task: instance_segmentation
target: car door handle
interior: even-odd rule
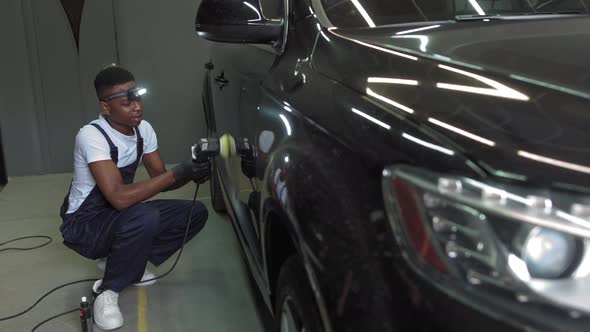
[[[221,75],[214,78],[214,80],[215,84],[221,88],[227,86],[229,83],[229,81],[225,78],[223,72]]]

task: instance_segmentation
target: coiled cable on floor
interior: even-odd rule
[[[34,250],[35,249],[40,248],[49,244],[54,240],[51,237],[43,235],[39,235],[35,236],[30,236],[22,237],[14,239],[1,243],[0,242],[0,247],[5,245],[6,244],[26,239],[37,238],[41,238],[48,239],[48,241],[39,245],[32,247],[22,248],[14,247],[4,248],[0,249],[0,252],[9,250],[22,251]]]
[[[46,323],[52,320],[70,313],[76,312],[80,309],[78,308],[76,308],[71,310],[58,314],[46,319],[38,324],[33,328],[31,332],[34,332],[40,327]]]
[[[13,315],[5,317],[0,317],[0,321],[3,321],[15,318],[23,315],[31,310],[37,305],[45,298],[52,293],[60,289],[71,285],[85,282],[89,282],[99,280],[95,278],[96,279],[86,279],[70,282],[56,287],[46,293],[42,296],[32,305],[27,309],[23,311]]]
[[[182,245],[176,258],[173,264],[169,270],[163,274],[154,278],[138,282],[137,284],[145,283],[165,277],[175,268],[182,254],[186,241],[190,227],[193,212],[199,188],[199,184],[197,184],[187,222],[185,234]],[[31,310],[41,302],[45,298],[52,293],[62,288],[75,284],[86,282],[94,282],[100,279],[93,278],[95,279],[86,279],[70,282],[56,287],[46,293],[42,296],[32,305],[27,309],[11,316],[4,317],[0,317],[0,321],[6,321],[23,315]],[[38,328],[52,320],[58,318],[67,314],[75,312],[79,310],[78,306],[77,308],[58,314],[46,319],[35,326],[30,332],[35,332]],[[24,250],[30,250],[44,246],[50,243],[53,240],[47,236],[33,236],[29,237],[25,237],[8,241],[4,243],[0,244],[0,246],[18,240],[27,238],[38,237],[49,238],[50,241],[42,245],[32,248],[6,248],[5,250],[11,249]]]

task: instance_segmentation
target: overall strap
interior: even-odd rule
[[[95,123],[90,124],[95,127],[100,131],[107,141],[109,145],[111,158],[116,165],[118,161],[118,148],[114,144],[108,135],[101,126]]]
[[[134,129],[136,134],[137,140],[137,159],[135,160],[139,161],[143,153],[143,149],[144,145],[143,143],[143,139],[140,133],[139,127],[135,128]]]

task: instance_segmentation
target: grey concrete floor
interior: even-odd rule
[[[252,287],[240,251],[240,246],[227,216],[217,214],[210,208],[209,187],[207,183],[201,186],[198,196],[209,208],[209,219],[204,229],[192,241],[187,244],[180,260],[173,272],[153,285],[142,288],[131,286],[121,292],[119,302],[126,324],[117,331],[166,332],[180,331],[225,332],[263,331],[269,317]],[[54,241],[47,246],[30,251],[0,251],[0,317],[5,317],[27,309],[46,292],[61,284],[82,279],[103,277],[93,261],[80,256],[63,245],[59,229],[61,221],[58,211],[71,179],[71,174],[52,175],[11,178],[6,188],[0,194],[0,243],[18,237],[33,235],[49,235]],[[82,296],[90,294],[91,281],[66,287],[51,294],[28,313],[17,318],[0,322],[0,331],[30,331],[39,322],[54,315],[77,307]],[[37,331],[81,331],[77,312],[58,318],[40,327]],[[178,190],[161,194],[153,198],[192,199],[195,187],[193,182]],[[2,246],[0,250],[9,246],[27,247],[43,243],[42,239],[30,239]],[[150,269],[158,275],[167,271],[174,261],[175,256],[157,268],[147,264]],[[140,169],[136,181],[146,178],[145,170]]]

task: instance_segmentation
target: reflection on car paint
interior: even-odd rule
[[[377,98],[377,99],[382,101],[403,111],[411,114],[414,113],[414,110],[406,106],[401,104],[373,91],[373,90],[367,87],[366,90],[367,95]]]
[[[554,166],[572,170],[579,172],[590,174],[590,167],[576,164],[564,161],[542,156],[531,153],[525,151],[519,150],[517,153],[519,156],[540,162],[548,164]]]
[[[258,142],[258,146],[260,150],[261,151],[266,154],[270,151],[273,145],[275,138],[274,132],[273,132],[269,130],[264,130],[260,132]]]
[[[380,83],[393,84],[410,85],[414,85],[414,86],[419,84],[418,81],[414,80],[406,79],[395,78],[383,77],[368,77],[367,79],[367,83]]]
[[[413,29],[396,32],[396,35],[402,35],[411,33],[416,32],[427,30],[436,29],[434,28],[438,28],[442,25],[436,24],[438,25],[432,25],[424,27],[417,28]]]
[[[352,111],[357,114],[361,116],[366,119],[367,119],[376,124],[388,130],[392,127],[391,126],[379,120],[378,120],[371,116],[355,108],[352,108]]]
[[[496,143],[490,140],[486,139],[457,127],[451,125],[442,121],[438,120],[434,118],[429,118],[428,121],[439,126],[452,131],[469,138],[475,140],[479,142],[493,147],[497,144]]]
[[[291,126],[288,119],[287,119],[285,115],[281,114],[279,114],[279,116],[282,120],[285,126],[286,132],[288,136],[290,136],[292,132]]]
[[[524,101],[528,101],[529,97],[520,92],[513,89],[492,79],[479,75],[455,68],[445,65],[439,64],[438,66],[443,69],[473,78],[483,83],[492,87],[493,89],[468,86],[445,83],[436,83],[437,88],[454,90],[472,93],[494,96]]]
[[[451,156],[455,154],[452,150],[445,148],[435,144],[424,141],[406,133],[402,133],[402,137],[403,137],[411,141],[421,145],[430,149],[438,151]]]
[[[403,35],[399,36],[394,36],[391,38],[400,39],[404,39],[402,38],[411,39],[416,39],[420,42],[419,49],[423,52],[427,52],[427,48],[429,41],[429,37],[424,35]]]

